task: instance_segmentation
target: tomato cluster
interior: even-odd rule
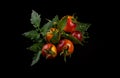
[[[59,33],[59,29],[55,28],[50,28],[50,30],[46,33],[45,40],[48,42],[43,46],[42,51],[42,55],[46,57],[47,58],[55,58],[58,54],[63,55],[66,59],[66,56],[70,56],[74,51],[74,43],[70,40],[65,38],[60,35],[59,38],[56,38],[60,40],[59,41],[57,44],[55,44],[52,42],[51,41],[52,37],[55,35],[53,34],[57,32],[58,33]],[[63,32],[69,33],[71,36],[79,40],[80,41],[82,41],[82,33],[81,32],[76,30],[76,28],[77,24],[72,21],[74,20],[71,20],[75,17],[71,16],[68,16],[67,19],[66,24],[63,28]]]
[[[41,23],[40,25],[41,20],[40,16],[37,12],[33,10],[31,15],[31,19],[30,19],[32,26],[33,24],[34,29],[30,31],[23,33],[24,36],[31,39],[33,42],[33,43],[30,47],[26,48],[28,49],[35,52],[35,54],[33,58],[32,64],[30,65],[33,65],[38,62],[39,58],[40,60],[40,55],[41,55],[47,59],[52,59],[58,56],[59,55],[64,57],[64,61],[66,62],[66,58],[67,56],[71,56],[74,52],[74,44],[81,44],[81,46],[84,41],[85,43],[85,38],[87,38],[87,32],[86,32],[88,28],[90,25],[90,24],[78,22],[77,20],[78,19],[73,16],[67,15],[63,17],[60,20],[57,15],[52,20],[48,20],[48,22],[41,27]]]

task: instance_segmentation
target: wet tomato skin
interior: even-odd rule
[[[73,31],[71,34],[72,36],[76,38],[80,41],[82,41],[83,37],[81,32],[79,31]]]

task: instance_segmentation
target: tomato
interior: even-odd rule
[[[50,41],[53,37],[54,36],[54,33],[58,33],[58,30],[56,28],[51,28],[49,32],[47,32],[47,34],[46,34],[46,40],[49,42],[50,42]],[[59,38],[56,38],[59,39]],[[58,36],[59,37],[59,36]]]
[[[66,25],[63,30],[66,32],[71,32],[75,31],[76,25],[77,24],[73,23],[72,19],[75,17],[71,16],[68,16]]]
[[[57,50],[54,44],[48,43],[44,45],[42,49],[42,55],[47,58],[55,58],[57,55]]]
[[[74,31],[70,34],[72,34],[72,36],[76,38],[80,41],[82,41],[83,37],[81,32],[79,31]]]
[[[61,54],[59,55],[63,55],[64,56],[64,60],[66,63],[66,56],[71,56],[71,55],[74,51],[74,45],[73,44],[70,40],[66,39],[62,39],[64,40],[60,40],[59,44],[57,46],[57,52]]]
[[[57,46],[57,52],[59,53],[63,52],[61,53],[64,54],[66,56],[68,56],[72,54],[74,50],[74,46],[72,42],[71,41],[67,39],[62,39],[64,40],[60,40],[59,44]],[[66,54],[65,51],[65,50],[67,50]]]

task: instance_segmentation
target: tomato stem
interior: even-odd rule
[[[63,53],[64,55],[64,51],[63,50],[60,54],[60,57]]]
[[[53,51],[49,51],[49,55],[50,54],[54,55],[55,53]]]
[[[63,52],[64,52],[64,61],[66,64],[66,55],[68,52],[68,46],[66,46],[66,50],[65,48]]]
[[[66,64],[66,54],[64,54],[64,61]]]
[[[49,53],[46,57],[47,60],[50,56],[50,55]]]
[[[71,53],[69,57],[71,58],[72,54]]]

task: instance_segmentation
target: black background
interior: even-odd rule
[[[97,58],[99,56],[95,55],[99,52],[98,49],[98,43],[101,43],[100,41],[98,42],[98,37],[97,39],[99,25],[98,22],[98,18],[102,16],[99,16],[99,13],[101,9],[98,7],[99,3],[86,2],[78,1],[74,0],[74,1],[52,1],[48,1],[44,0],[46,1],[30,1],[26,2],[22,1],[17,1],[14,3],[13,3],[12,7],[10,7],[11,12],[8,13],[10,17],[9,20],[11,24],[12,22],[12,27],[11,27],[7,29],[12,32],[10,33],[13,37],[12,36],[9,40],[11,39],[10,44],[14,44],[11,46],[11,45],[9,46],[12,51],[12,56],[9,58],[12,58],[9,64],[13,70],[14,67],[15,69],[14,71],[28,72],[43,71],[47,71],[45,70],[50,69],[52,70],[55,66],[55,69],[59,69],[61,68],[66,69],[67,66],[68,70],[70,66],[70,68],[74,67],[79,68],[83,68],[79,65],[87,64],[91,65],[96,65],[98,61]],[[67,58],[67,63],[64,63],[63,58],[61,57],[57,57],[56,59],[50,60],[45,60],[45,58],[41,57],[40,61],[35,65],[32,68],[30,65],[32,61],[33,53],[25,49],[31,44],[31,41],[22,36],[21,34],[32,29],[33,28],[30,22],[30,18],[32,10],[34,10],[38,13],[41,14],[42,22],[41,20],[41,25],[42,25],[47,22],[45,19],[46,18],[51,19],[56,15],[60,16],[58,17],[60,18],[65,15],[71,15],[75,13],[78,17],[78,21],[79,21],[92,24],[88,30],[88,31],[90,35],[90,39],[88,39],[88,43],[85,44],[85,46],[76,45],[75,48],[75,50],[73,54],[71,59]],[[12,31],[11,29],[12,28]]]

